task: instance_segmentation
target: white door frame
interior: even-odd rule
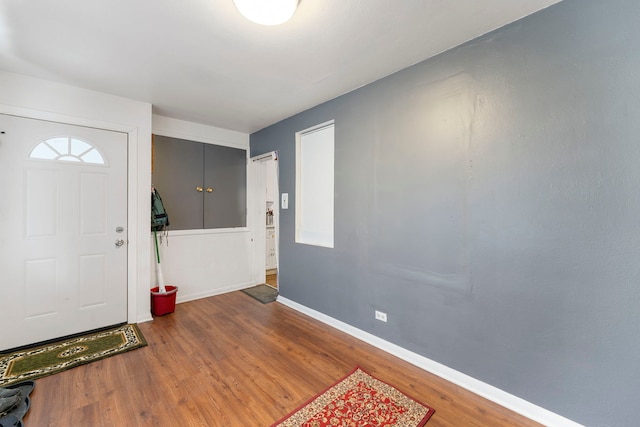
[[[279,223],[280,211],[280,202],[279,179],[279,162],[277,156],[277,152],[274,152],[274,156],[273,160],[274,166],[274,186],[273,190],[275,194],[275,198],[273,206],[274,215],[273,224],[274,222],[275,242],[275,255],[276,259],[277,283],[277,289],[279,290],[280,273],[279,270],[279,255],[280,227]]]
[[[126,133],[128,140],[127,191],[128,189],[127,203],[128,241],[127,250],[127,318],[129,323],[137,323],[138,319],[137,309],[138,305],[137,285],[138,261],[138,187],[137,183],[138,141],[138,129],[129,125],[116,124],[97,120],[18,107],[0,104],[0,113],[33,119],[37,119],[73,125],[97,128],[107,130]]]

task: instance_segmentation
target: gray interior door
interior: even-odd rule
[[[160,193],[169,217],[171,230],[246,227],[246,183],[247,169],[246,150],[156,135],[154,139],[153,172],[153,184]]]
[[[204,151],[205,155],[204,180],[205,184],[204,205],[204,228],[219,228],[246,227],[246,150],[209,144],[205,144]]]
[[[185,229],[203,229],[203,164],[204,160],[203,153],[203,144],[191,141],[154,135],[153,184],[161,196],[170,221],[170,229],[176,230]]]

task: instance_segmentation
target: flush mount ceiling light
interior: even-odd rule
[[[281,24],[289,20],[295,12],[298,4],[298,0],[232,0],[239,12],[246,18],[251,21],[258,24],[271,26]]]

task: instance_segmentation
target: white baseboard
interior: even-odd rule
[[[211,289],[204,292],[192,293],[186,294],[186,295],[178,293],[176,297],[176,304],[182,303],[199,299],[213,296],[231,292],[243,289],[254,286],[251,282],[247,282],[231,286],[222,287],[222,288]],[[153,320],[152,314],[147,312],[145,316],[139,316],[136,323],[142,323]]]
[[[204,298],[227,293],[243,289],[254,286],[251,282],[247,282],[229,286],[212,289],[202,292],[186,294],[181,295],[178,290],[176,301],[177,304]]]
[[[563,427],[585,427],[580,424],[545,409],[474,378],[394,344],[362,330],[281,296],[277,296],[277,301],[293,309],[309,316],[406,361],[418,367],[517,413],[546,426]]]
[[[149,313],[148,313],[144,316],[139,316],[137,319],[136,323],[144,323],[150,321],[154,320],[153,319],[152,315]]]

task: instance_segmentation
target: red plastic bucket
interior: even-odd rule
[[[175,311],[176,296],[178,289],[176,286],[166,285],[166,293],[159,293],[159,287],[155,287],[151,289],[151,311],[153,315],[160,316],[172,313]]]

